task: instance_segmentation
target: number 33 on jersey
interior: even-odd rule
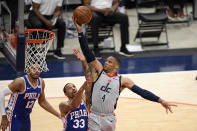
[[[62,118],[62,120],[64,124],[64,131],[87,131],[87,127],[88,121],[87,123],[88,117],[88,111],[87,111],[85,106],[83,102],[81,102],[80,106],[77,108],[76,108],[69,112],[68,113],[65,117]]]

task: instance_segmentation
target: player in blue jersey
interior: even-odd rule
[[[85,73],[86,81],[81,87],[77,92],[77,90],[76,86],[72,83],[68,83],[64,86],[63,91],[65,95],[68,99],[69,100],[65,102],[61,102],[59,105],[59,108],[61,113],[63,125],[63,131],[87,131],[88,121],[88,111],[86,107],[86,103],[89,103],[87,99],[89,98],[83,95],[84,89],[87,93],[89,87],[91,87],[91,81],[88,76],[88,73]],[[77,56],[81,56],[79,51],[80,50],[74,49],[74,54],[80,59],[82,59]],[[86,71],[85,66],[82,67],[84,67],[84,71]],[[88,104],[87,106],[89,107]],[[85,61],[85,58],[84,59]]]
[[[69,100],[65,102],[60,103],[59,108],[61,113],[63,125],[63,131],[83,131],[87,131],[88,117],[88,111],[86,108],[85,103],[82,99],[83,92],[87,86],[86,81],[79,90],[78,92],[76,86],[72,83],[68,83],[64,86],[63,91],[65,95]]]
[[[118,74],[117,73],[120,66],[120,61],[117,57],[113,56],[108,57],[105,62],[104,66],[96,59],[94,55],[91,51],[88,46],[87,40],[83,34],[81,25],[76,24],[77,19],[73,17],[73,20],[77,29],[78,33],[79,41],[81,49],[85,57],[89,67],[91,68],[92,72],[91,74],[93,83],[92,86],[91,91],[91,95],[90,104],[91,104],[89,117],[88,122],[88,130],[91,131],[113,131],[115,130],[116,118],[114,114],[114,111],[116,108],[117,101],[121,92],[126,88],[130,90],[144,98],[151,101],[160,103],[166,110],[166,112],[170,111],[172,113],[171,105],[172,106],[176,106],[175,104],[167,102],[149,91],[141,88],[135,84],[132,80],[127,77],[124,77]],[[85,61],[81,61],[82,64],[87,64],[83,62]]]
[[[31,112],[36,100],[38,99],[38,101],[39,105],[47,111],[60,118],[60,114],[49,104],[45,97],[44,88],[45,90],[45,84],[43,79],[39,77],[40,75],[40,70],[39,65],[32,65],[29,69],[27,75],[22,76],[24,77],[17,78],[6,87],[1,90],[0,91],[0,112],[2,116],[1,125],[0,125],[2,130],[5,131],[6,129],[10,131],[31,131],[30,114]],[[8,103],[8,105],[5,109],[5,96],[11,94],[11,96]]]

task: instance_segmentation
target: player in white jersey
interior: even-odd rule
[[[0,126],[3,131],[7,130],[12,131],[31,131],[30,114],[34,105],[35,102],[38,98],[38,101],[39,105],[47,111],[60,118],[60,114],[49,104],[45,97],[44,88],[45,90],[45,84],[43,79],[39,77],[40,75],[40,70],[39,66],[35,65],[32,65],[29,69],[28,74],[20,78],[17,78],[6,87],[0,90],[0,112],[2,116],[1,122]],[[5,111],[5,96],[11,94],[10,100],[9,101],[8,106]]]
[[[166,110],[166,112],[170,111],[172,113],[171,105],[172,106],[177,106],[164,100],[150,92],[135,85],[133,81],[127,77],[123,77],[117,74],[120,64],[120,60],[117,58],[113,56],[108,57],[105,62],[104,66],[98,61],[90,50],[88,46],[87,40],[83,34],[81,26],[76,23],[76,18],[73,17],[73,20],[77,29],[78,33],[79,41],[81,49],[86,59],[88,64],[92,71],[92,76],[93,82],[91,92],[91,105],[89,118],[88,123],[88,127],[90,131],[114,131],[115,129],[115,125],[116,121],[115,117],[114,112],[118,98],[121,92],[126,88],[127,88],[132,91],[146,99],[156,102],[160,103]],[[81,61],[83,65],[83,62],[85,65],[84,61]]]

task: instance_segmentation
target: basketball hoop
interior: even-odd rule
[[[41,72],[43,71],[45,72],[49,70],[46,63],[46,56],[49,49],[52,43],[54,38],[55,38],[55,34],[54,32],[42,29],[28,29],[24,30],[24,32],[26,35],[26,40],[25,57],[25,72],[28,72],[28,69],[35,69],[30,71],[32,71],[35,72],[36,70]],[[37,68],[38,66],[39,64],[39,68]]]

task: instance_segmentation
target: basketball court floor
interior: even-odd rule
[[[196,120],[197,122],[197,82],[195,78],[197,74],[197,71],[177,71],[179,72],[148,73],[122,74],[132,79],[137,85],[153,92],[162,98],[178,105],[173,108],[173,114],[166,114],[165,110],[160,104],[148,101],[141,98],[127,89],[122,92],[118,101],[117,109],[115,111],[117,118],[117,122],[116,131],[142,131],[146,130],[151,131],[196,131],[197,129]],[[45,90],[46,96],[48,101],[52,104],[54,108],[58,110],[58,104],[62,101],[67,101],[62,91],[63,86],[68,82],[74,83],[79,88],[85,80],[83,76],[79,77],[72,77],[50,78],[45,78],[46,87]],[[58,131],[62,130],[62,125],[61,121],[44,110],[36,103],[32,112],[31,117],[32,127],[32,131]],[[7,85],[7,84],[12,81],[9,80],[5,81],[0,81],[1,88]]]
[[[170,51],[166,51],[166,55],[159,54],[160,49],[167,49],[164,47],[154,47],[146,50],[159,50],[155,55],[147,57],[146,55],[141,55],[140,57],[126,57],[120,56],[122,63],[119,72],[122,75],[131,78],[135,83],[141,87],[151,91],[167,101],[177,104],[177,107],[173,107],[173,114],[170,113],[166,114],[165,109],[159,104],[145,100],[127,89],[122,92],[118,101],[117,109],[115,111],[117,119],[116,131],[192,131],[197,131],[197,127],[196,123],[197,119],[197,82],[196,78],[197,74],[197,57],[196,53],[184,53],[171,55]],[[70,82],[75,84],[79,88],[85,80],[83,76],[83,70],[79,61],[71,55],[66,55],[67,59],[62,61],[51,59],[47,59],[48,67],[50,71],[46,73],[41,74],[45,81],[46,86],[45,89],[46,98],[57,111],[59,103],[67,100],[62,91],[62,89],[66,83]],[[168,25],[169,31],[170,49],[185,48],[191,48],[191,50],[197,47],[196,42],[196,36],[197,32],[195,28],[197,25],[194,21],[189,27],[182,25]],[[32,131],[61,131],[63,126],[61,120],[55,117],[44,110],[36,103],[34,106],[31,116],[31,123]],[[0,88],[4,87],[15,78],[23,74],[16,73],[4,58],[0,58]],[[79,48],[78,40],[76,39],[65,39],[65,46],[63,50],[64,54],[72,54],[72,48]],[[130,35],[132,40],[136,30],[136,16],[134,10],[129,10],[130,22]],[[118,51],[120,46],[119,31],[119,26],[115,27],[116,51]],[[101,61],[103,63],[105,58],[112,54],[106,54]],[[10,98],[6,96],[6,102]],[[143,52],[139,53],[143,54]]]

